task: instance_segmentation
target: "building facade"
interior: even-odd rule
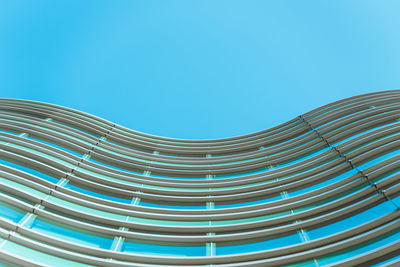
[[[387,266],[400,263],[400,137],[400,90],[391,90],[352,97],[323,106],[270,129],[238,137],[210,140],[184,140],[155,136],[134,131],[85,113],[55,105],[32,101],[0,98],[0,265],[9,266],[282,266]]]

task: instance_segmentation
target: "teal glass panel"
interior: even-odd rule
[[[353,228],[365,223],[372,221],[382,216],[384,216],[396,210],[396,208],[393,204],[388,201],[382,203],[369,209],[350,217],[346,218],[334,223],[318,228],[311,230],[307,230],[307,233],[310,239],[315,239],[320,238]]]
[[[324,257],[318,259],[318,263],[321,265],[333,264],[340,261],[348,259],[352,257],[357,256],[361,254],[370,252],[374,250],[387,245],[393,242],[398,242],[400,239],[400,229],[390,232],[387,234],[374,239],[370,241],[357,246],[352,247],[346,250]]]
[[[52,119],[51,122],[54,123],[62,125],[71,129],[71,128],[76,131],[81,132],[85,134],[89,135],[97,139],[101,138],[100,137],[86,131],[87,130],[82,130],[81,128],[77,128],[77,126],[73,125],[73,126],[60,122],[56,120]]]
[[[150,254],[154,255],[175,256],[206,256],[206,249],[205,244],[190,244],[170,243],[162,242],[152,243],[148,242],[144,243],[143,241],[138,242],[134,240],[127,239],[123,243],[121,252],[125,252],[139,254]]]
[[[297,137],[291,138],[282,142],[279,142],[272,145],[265,146],[264,149],[281,146],[283,146],[287,143],[289,142],[296,141],[299,139],[302,139],[303,137],[311,132],[311,129],[310,131],[306,131],[305,133],[295,136]],[[280,135],[283,133],[279,133],[276,135]],[[297,124],[296,126],[298,126]],[[287,129],[286,131],[288,131]]]
[[[279,200],[283,199],[282,198],[280,195],[276,195],[278,196],[271,197],[264,199],[253,201],[248,202],[244,202],[228,204],[218,205],[220,204],[215,204],[215,209],[230,208],[247,206],[260,204],[267,203]]]
[[[95,233],[71,227],[67,225],[54,222],[47,220],[37,218],[33,223],[31,227],[33,230],[64,240],[84,245],[106,249],[111,248],[113,237],[105,237]]]
[[[289,193],[291,197],[306,193],[322,188],[340,181],[346,178],[358,173],[358,171],[354,169],[352,169],[344,173],[330,179],[314,185],[305,187],[305,188],[295,191],[289,192]]]
[[[244,244],[230,245],[230,243],[223,243],[221,242],[216,244],[216,255],[222,255],[235,254],[251,252],[267,250],[277,248],[279,248],[296,244],[301,243],[301,240],[298,234],[294,234],[277,238],[271,238],[270,240],[266,240],[258,242],[248,243]]]
[[[21,134],[19,131],[19,133],[7,131],[0,129],[0,132],[13,135],[16,136],[17,136]]]
[[[8,262],[4,260],[1,260],[0,258],[0,267],[19,267],[19,266],[13,263]]]
[[[27,136],[26,138],[36,141],[40,143],[42,143],[50,146],[53,147],[57,148],[66,152],[74,155],[79,157],[82,155],[74,151],[69,149],[56,144],[45,141],[30,137],[31,136]]]
[[[127,168],[122,168],[111,165],[98,161],[91,159],[93,158],[88,158],[88,161],[90,161],[97,164],[104,166],[111,169],[119,170],[121,171],[135,174],[139,175],[143,174],[140,172],[136,172],[131,170],[125,169]]]
[[[386,264],[389,264],[386,266],[400,266],[400,252],[399,255],[396,255],[392,257],[390,257],[376,264],[372,265],[371,266],[371,267],[375,267],[382,266]]]
[[[58,205],[62,207],[66,207],[70,209],[74,210],[78,212],[87,213],[92,215],[118,220],[125,220],[126,216],[119,214],[105,211],[97,209],[92,208],[78,204],[59,198],[53,196],[49,196],[47,199],[48,201]]]
[[[154,219],[144,218],[129,216],[128,219],[129,222],[152,225],[172,226],[177,227],[181,226],[188,227],[203,226],[207,226],[209,225],[209,221],[178,221],[168,220]]]
[[[394,122],[392,123],[386,124],[378,127],[367,130],[357,134],[353,135],[338,142],[334,143],[335,146],[337,146],[346,142],[352,139],[354,139],[365,134],[367,134],[378,129],[380,129],[384,127],[388,127],[386,126],[391,125],[398,123],[399,122]]]
[[[159,204],[147,202],[141,201],[140,203],[139,201],[139,206],[152,207],[158,208],[175,209],[206,209],[206,207],[205,205],[201,206],[193,206],[177,205],[173,205]]]
[[[270,169],[263,167],[264,168],[259,168],[254,170],[248,171],[239,172],[227,174],[217,175],[212,178],[214,179],[223,179],[236,177],[240,176],[251,175],[255,174],[266,173],[270,171]]]
[[[115,197],[103,194],[89,190],[76,186],[70,183],[67,184],[63,186],[74,191],[82,193],[88,195],[93,196],[98,198],[103,199],[109,200],[122,203],[127,203],[127,204],[131,203],[131,199],[127,199]]]
[[[391,200],[394,205],[399,208],[400,208],[400,196],[398,196],[396,197]]]
[[[52,255],[42,252],[38,250],[29,248],[19,244],[9,241],[8,240],[2,248],[5,251],[26,259],[32,261],[42,263],[48,266],[72,266],[76,267],[81,266],[93,266],[77,262]]]
[[[0,164],[11,167],[15,169],[23,171],[28,173],[39,177],[52,183],[56,184],[59,180],[59,179],[53,177],[43,173],[30,168],[24,166],[0,159]]]
[[[147,176],[152,177],[161,178],[165,179],[178,180],[206,180],[206,177],[181,177],[165,176],[159,175],[151,173]]]
[[[14,222],[17,223],[23,218],[26,213],[22,210],[16,207],[14,207],[4,202],[0,201],[0,217],[5,218]]]
[[[276,165],[276,168],[279,168],[294,164],[308,159],[313,157],[317,155],[332,149],[329,147],[322,147],[324,148],[319,148],[319,149],[310,153],[301,156],[292,160],[283,162]]]
[[[391,152],[374,159],[363,164],[358,166],[358,169],[363,170],[381,162],[392,157],[397,156],[400,154],[398,150],[396,150]]]
[[[284,267],[319,267],[319,265],[317,265],[315,261],[311,260],[311,261],[302,262],[289,265],[285,265]]]

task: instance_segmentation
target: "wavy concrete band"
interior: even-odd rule
[[[56,105],[26,100],[0,99],[0,264],[32,266],[172,266],[325,266],[341,264],[351,266],[400,264],[400,153],[400,90],[391,90],[352,97],[323,106],[270,129],[238,137],[210,140],[184,140],[155,136],[134,131],[85,113]]]

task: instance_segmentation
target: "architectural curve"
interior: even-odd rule
[[[83,112],[60,106],[28,100],[0,99],[0,265],[11,266],[233,266],[327,266],[334,265],[355,266],[400,264],[400,132],[400,90],[389,90],[352,97],[320,107],[276,127],[250,134],[228,138],[208,140],[186,140],[156,136],[135,131]]]

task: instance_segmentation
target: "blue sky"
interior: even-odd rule
[[[374,91],[400,88],[400,15],[400,1],[337,0],[293,1],[280,0],[260,1],[187,0],[99,1],[42,1],[10,1],[0,0],[0,97],[31,99],[63,105],[93,114],[142,132],[171,137],[197,139],[236,136],[275,126],[319,106],[347,97]]]

